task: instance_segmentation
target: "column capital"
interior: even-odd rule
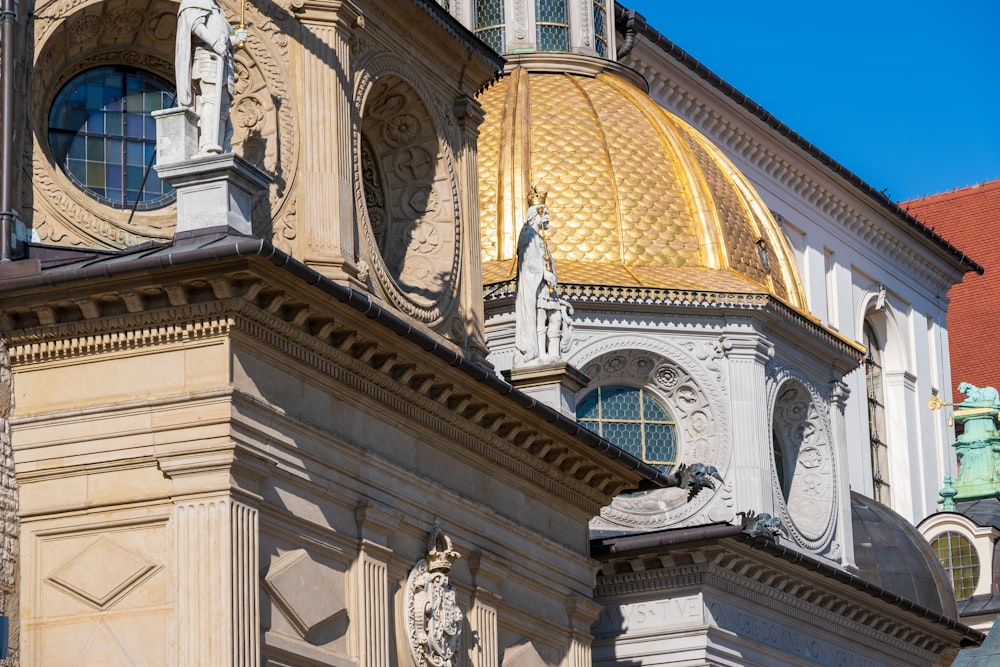
[[[365,500],[358,503],[355,509],[355,513],[358,529],[358,536],[362,545],[368,545],[382,548],[391,552],[390,543],[391,536],[396,530],[402,516],[386,507],[369,500]]]
[[[767,363],[774,356],[775,350],[774,345],[764,338],[760,333],[748,331],[740,331],[738,332],[726,332],[720,338],[720,342],[723,352],[727,358],[757,361],[761,363]]]

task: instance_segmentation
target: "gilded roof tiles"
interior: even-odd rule
[[[609,285],[772,293],[804,312],[804,296],[787,243],[765,205],[736,167],[700,133],[658,106],[640,90],[613,74],[584,75],[534,72],[517,68],[480,97],[485,113],[479,147],[482,244],[485,283],[501,282],[514,277],[513,250],[526,207],[522,197],[532,182],[546,185],[551,216],[548,239],[562,284]]]

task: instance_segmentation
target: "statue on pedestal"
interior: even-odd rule
[[[247,33],[244,27],[233,30],[217,0],[182,0],[178,11],[175,62],[178,105],[192,109],[197,114],[199,134],[198,144],[199,154],[215,154],[231,152],[232,125],[230,115],[234,81],[233,47],[246,41]]]
[[[547,363],[557,361],[568,348],[572,306],[558,295],[555,268],[544,234],[549,225],[549,211],[545,202],[547,194],[545,190],[532,187],[528,199],[529,206],[524,224],[519,234],[517,250],[517,286],[515,308],[515,345],[522,356],[521,365]]]

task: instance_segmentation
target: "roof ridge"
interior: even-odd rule
[[[991,189],[995,187],[1000,188],[1000,177],[969,185],[956,187],[956,188],[933,194],[930,194],[900,202],[900,206],[903,206],[914,203],[927,203],[941,201],[954,196],[965,195],[966,191],[982,189]]]

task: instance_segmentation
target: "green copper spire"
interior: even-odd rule
[[[953,421],[964,425],[964,431],[953,444],[959,461],[959,476],[953,483],[957,492],[954,496],[954,501],[964,501],[988,498],[1000,498],[1000,434],[997,429],[996,418],[1000,409],[1000,398],[996,389],[991,387],[979,388],[964,382],[957,389],[966,395],[966,399],[954,406]]]

